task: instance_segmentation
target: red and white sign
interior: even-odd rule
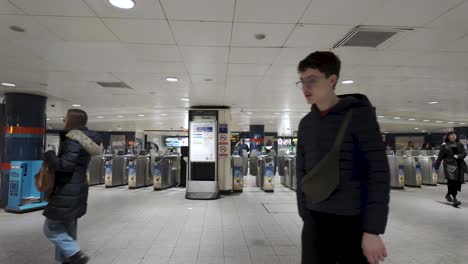
[[[229,150],[228,143],[229,145],[228,129],[227,124],[220,124],[219,126],[218,147],[218,156],[222,158],[225,158],[229,156]]]

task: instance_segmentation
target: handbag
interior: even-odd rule
[[[334,143],[331,149],[317,164],[317,165],[304,176],[301,181],[301,189],[305,194],[307,201],[314,204],[321,202],[328,198],[338,186],[340,178],[340,168],[339,164],[341,145],[346,131],[352,116],[352,111],[350,110],[345,116],[342,122]]]
[[[43,192],[45,200],[48,201],[48,199],[53,190],[54,186],[55,178],[55,171],[51,169],[48,168],[47,164],[48,163],[44,161],[41,166],[39,173],[35,175],[35,183],[36,187],[39,192]]]

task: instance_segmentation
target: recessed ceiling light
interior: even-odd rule
[[[159,125],[164,125],[164,123],[159,123]]]
[[[188,98],[181,98],[182,101],[186,101],[187,102],[191,100]]]
[[[97,116],[98,119],[102,119],[104,117],[102,116]]]
[[[411,118],[407,120],[411,121],[415,121],[415,119],[413,118]]]
[[[352,80],[346,80],[342,81],[342,84],[352,84],[355,82]]]
[[[383,133],[388,134],[390,132],[385,132]]]
[[[59,119],[64,120],[64,118],[62,117]]]
[[[419,128],[414,128],[415,130],[419,130]]]
[[[140,117],[144,117],[146,115],[142,114],[137,115]]]
[[[118,114],[117,118],[123,118],[125,116],[119,115]]]
[[[424,130],[420,132],[425,133],[428,132]]]
[[[434,121],[437,123],[442,123],[444,121],[436,120],[438,121]]]
[[[254,113],[250,112],[245,113],[248,115],[252,115]]]
[[[266,34],[262,33],[257,33],[253,36],[258,40],[262,40],[266,38]]]
[[[109,0],[110,4],[111,4],[116,7],[122,9],[132,9],[135,5],[135,4],[134,0]]]
[[[304,115],[305,115],[309,114],[306,112],[301,113]]]
[[[432,101],[428,102],[428,104],[437,104],[440,102],[436,101]]]
[[[48,118],[45,120],[49,121],[52,119]]]
[[[171,82],[177,82],[180,80],[178,78],[172,77],[168,77],[167,76],[166,81]]]
[[[447,122],[450,124],[454,124],[456,122],[451,121]]]
[[[119,127],[119,128],[116,129],[119,130],[119,131],[123,129]]]
[[[13,83],[3,82],[2,85],[5,86],[10,87],[14,87],[17,85]]]
[[[269,121],[270,123],[274,123],[274,121]]]
[[[378,118],[384,118],[386,116],[378,116]]]
[[[73,104],[72,107],[81,107],[81,105],[77,104]]]
[[[160,114],[163,116],[167,116],[167,114],[163,113],[164,114]]]
[[[395,117],[392,119],[398,120],[402,118],[399,117]]]
[[[423,120],[423,122],[430,122],[430,120]]]
[[[16,32],[21,32],[19,33],[24,32],[25,32],[25,29],[22,27],[14,25],[10,26],[9,25],[9,29]]]
[[[280,115],[280,113],[274,113],[274,115]]]
[[[458,123],[461,125],[465,125],[467,123]]]
[[[107,131],[112,132],[114,130],[109,130]]]

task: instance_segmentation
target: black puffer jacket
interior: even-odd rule
[[[296,175],[298,184],[297,193],[299,212],[303,218],[308,210],[340,215],[362,215],[363,222],[362,227],[366,233],[381,234],[385,231],[389,209],[390,178],[388,161],[374,110],[366,96],[358,94],[342,95],[338,104],[334,106],[326,116],[322,118],[317,107],[313,105],[310,113],[301,120],[299,127],[298,138]],[[352,109],[352,117],[341,146],[340,163],[340,182],[336,189],[329,198],[322,202],[315,204],[308,203],[300,185],[303,176],[312,169],[330,150],[335,140],[345,114]]]
[[[458,150],[458,159],[454,158],[454,153],[451,146],[448,145],[448,143],[442,143],[440,151],[436,162],[435,167],[438,171],[442,161],[444,160],[444,173],[447,180],[455,180],[464,183],[464,175],[467,171],[467,166],[464,160],[467,156],[465,148],[462,143],[456,141],[455,145]],[[456,169],[449,169],[448,166],[450,166]]]
[[[44,216],[52,220],[63,221],[73,220],[82,217],[87,210],[88,187],[86,173],[91,155],[95,155],[99,154],[100,146],[99,148],[100,140],[97,133],[83,128],[81,132],[77,131],[63,131],[60,135],[60,144],[58,157],[53,151],[48,151],[45,155],[45,160],[48,164],[50,168],[56,170],[54,189],[47,205],[43,213]],[[75,135],[74,139],[69,138],[70,135]]]

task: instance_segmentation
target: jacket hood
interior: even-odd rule
[[[337,95],[340,99],[340,101],[334,106],[330,109],[330,114],[331,112],[340,113],[344,113],[351,109],[356,108],[364,108],[368,107],[371,108],[373,107],[366,95],[360,94],[345,94],[343,95]],[[319,111],[315,104],[312,106],[312,110],[314,110]]]
[[[103,151],[102,147],[97,144],[96,145],[95,139],[90,138],[95,136],[95,133],[91,131],[87,130],[81,131],[83,130],[72,130],[68,132],[67,132],[65,136],[73,140],[78,142],[91,156],[100,155]]]

